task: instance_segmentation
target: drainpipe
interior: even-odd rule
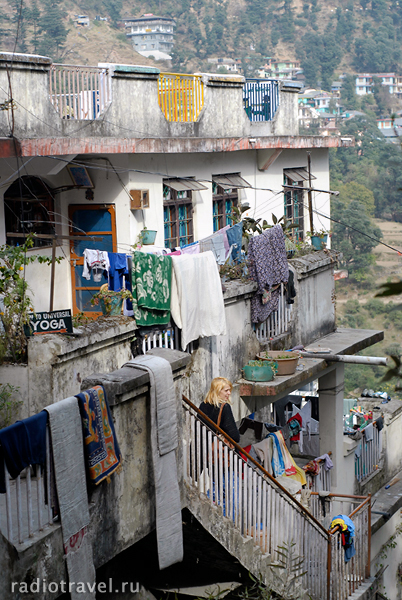
[[[328,362],[339,362],[359,364],[372,365],[380,365],[387,366],[387,359],[384,357],[358,356],[354,355],[346,355],[311,353],[301,351],[300,353],[302,357],[307,358],[318,358],[326,360]]]

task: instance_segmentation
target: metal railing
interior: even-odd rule
[[[3,534],[11,544],[17,543],[22,544],[31,538],[38,532],[42,531],[48,526],[53,525],[53,518],[51,504],[50,460],[49,443],[49,430],[47,426],[46,435],[46,468],[36,464],[35,469],[31,466],[24,469],[16,479],[11,480],[5,463],[4,465],[6,494],[0,494],[0,527]],[[47,499],[47,505],[45,501],[45,494]]]
[[[148,332],[144,335],[142,342],[142,350],[144,354],[149,350],[156,347],[173,349],[181,351],[180,339],[180,331],[176,326]],[[195,342],[190,342],[187,346],[185,351],[191,354],[195,347]]]
[[[165,117],[168,121],[179,122],[195,122],[198,118],[204,105],[204,88],[201,75],[184,75],[172,73],[161,73],[159,77],[158,98],[160,107]]]
[[[49,88],[50,98],[58,113],[64,119],[87,120],[95,120],[104,112],[111,102],[111,82],[109,70],[105,68],[53,64],[50,69],[49,80]]]
[[[356,554],[349,562],[345,562],[345,554],[340,535],[336,529],[330,531],[331,554],[330,559],[330,572],[331,600],[343,600],[348,598],[366,581],[370,574],[371,520],[371,496],[352,496],[330,493],[328,497],[332,503],[336,503],[337,511],[331,510],[331,514],[347,514],[355,526],[354,543]],[[312,493],[312,512],[320,519],[321,505],[318,494]]]
[[[375,427],[373,427],[373,440],[368,441],[363,437],[360,444],[357,448],[360,452],[360,456],[355,454],[355,474],[358,481],[362,482],[374,472],[378,469],[381,457],[382,443],[382,432]]]
[[[255,329],[256,335],[260,343],[269,342],[271,338],[274,338],[288,331],[292,318],[292,310],[293,304],[288,304],[286,301],[286,291],[283,282],[281,285],[278,309],[271,314],[266,321],[259,324]]]
[[[250,121],[272,121],[279,105],[279,81],[271,79],[262,80],[260,79],[247,79],[244,85],[243,92],[243,106]]]
[[[360,504],[350,515],[356,526],[356,555],[348,564],[344,563],[343,548],[339,546],[339,537],[337,533],[327,531],[320,522],[239,446],[232,441],[237,453],[222,442],[221,436],[231,439],[205,416],[202,418],[219,431],[219,437],[199,419],[200,411],[183,395],[185,415],[183,431],[183,460],[185,481],[211,504],[221,508],[223,515],[232,521],[233,526],[244,538],[253,539],[255,545],[260,547],[262,552],[270,555],[270,561],[278,563],[280,547],[293,545],[295,555],[304,558],[301,575],[303,586],[313,600],[346,600],[369,576],[370,557],[369,553],[370,535],[370,497],[353,497],[351,501],[358,499]],[[238,452],[247,458],[246,463]]]

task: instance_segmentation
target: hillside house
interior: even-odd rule
[[[138,18],[128,18],[124,20],[124,24],[127,37],[130,38],[134,48],[138,53],[144,56],[152,56],[157,60],[171,60],[170,53],[174,44],[174,29],[176,24],[173,18],[157,16],[150,13]]]
[[[49,238],[57,255],[65,258],[55,269],[54,308],[90,312],[89,298],[97,286],[82,280],[82,255],[89,242],[97,249],[129,253],[145,226],[156,231],[156,247],[178,247],[204,238],[231,221],[230,207],[248,201],[250,217],[271,219],[270,214],[285,215],[297,225],[297,236],[303,240],[309,228],[309,216],[304,211],[310,154],[314,189],[320,192],[319,214],[313,216],[316,229],[327,228],[329,178],[328,147],[353,144],[352,139],[298,135],[298,83],[250,80],[237,76],[164,74],[153,68],[121,65],[87,68],[80,80],[94,83],[79,87],[66,66],[54,64],[46,57],[0,54],[0,89],[8,90],[8,72],[12,81],[13,102],[3,90],[0,102],[13,113],[13,130],[7,109],[0,114],[2,130],[12,134],[0,140],[0,170],[2,187],[0,243],[16,244],[27,231],[37,232],[40,253],[50,255]],[[180,435],[177,450],[181,504],[245,569],[271,583],[269,564],[277,559],[278,544],[291,542],[295,530],[297,552],[305,558],[307,570],[302,582],[314,600],[358,598],[374,599],[378,583],[375,559],[392,533],[398,514],[398,501],[390,500],[388,521],[380,515],[371,542],[370,492],[381,492],[382,484],[402,469],[402,458],[394,448],[385,467],[373,470],[372,460],[366,458],[363,480],[355,477],[356,443],[343,436],[343,362],[328,362],[322,357],[302,359],[299,371],[268,383],[254,384],[242,378],[241,368],[263,348],[288,349],[298,344],[328,346],[338,355],[352,355],[382,339],[380,330],[335,330],[334,273],[337,253],[327,250],[290,260],[297,291],[294,307],[289,309],[282,289],[278,310],[259,328],[251,324],[250,305],[256,283],[229,282],[223,295],[228,334],[201,338],[184,352],[168,344],[162,335],[145,338],[142,350],[169,360],[174,374]],[[100,573],[112,560],[134,547],[155,530],[153,479],[150,455],[149,378],[126,364],[131,354],[130,342],[137,331],[135,321],[115,318],[106,330],[98,331],[96,322],[78,331],[78,337],[39,336],[29,341],[29,364],[23,376],[28,400],[23,417],[99,383],[105,387],[125,463],[122,472],[113,476],[111,483],[89,490],[94,565]],[[356,557],[346,568],[338,537],[324,526],[317,494],[309,510],[267,474],[245,465],[243,473],[248,492],[247,509],[233,502],[233,520],[224,515],[221,496],[207,493],[199,466],[200,452],[194,430],[211,437],[197,418],[196,410],[212,378],[224,374],[234,382],[233,411],[237,422],[253,413],[262,423],[275,418],[276,404],[298,389],[318,380],[319,406],[319,453],[332,455],[331,491],[335,509],[356,519]],[[1,511],[0,561],[8,583],[43,576],[53,582],[66,578],[59,523],[54,524],[46,506],[34,494],[34,519],[17,498],[29,488],[20,482],[9,486],[8,510]],[[44,265],[30,265],[26,275],[34,293],[35,310],[49,310],[50,272]],[[398,434],[401,418],[396,410],[386,423],[393,435]],[[230,473],[239,473],[239,459],[231,454]],[[48,589],[44,600],[58,597]],[[261,525],[264,541],[256,534]],[[196,408],[181,400],[183,394]]]

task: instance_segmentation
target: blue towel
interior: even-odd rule
[[[229,246],[234,246],[231,254],[233,262],[239,262],[241,258],[242,239],[243,223],[239,222],[230,228],[226,231]]]
[[[47,411],[43,411],[22,421],[18,421],[10,426],[0,430],[0,493],[5,493],[5,483],[4,460],[10,475],[14,480],[20,474],[23,469],[30,465],[44,465],[46,461],[46,427],[48,415]]]
[[[120,291],[123,287],[123,275],[128,276],[129,274],[127,263],[127,258],[126,254],[122,253],[108,253],[109,260],[110,264],[109,275],[109,289],[115,291]]]

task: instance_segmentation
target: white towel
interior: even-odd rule
[[[182,329],[182,350],[184,351],[189,343],[199,338],[226,334],[226,326],[225,311],[220,277],[214,255],[210,250],[196,255],[190,255],[172,256],[173,266],[171,310],[172,317],[178,327]]]

